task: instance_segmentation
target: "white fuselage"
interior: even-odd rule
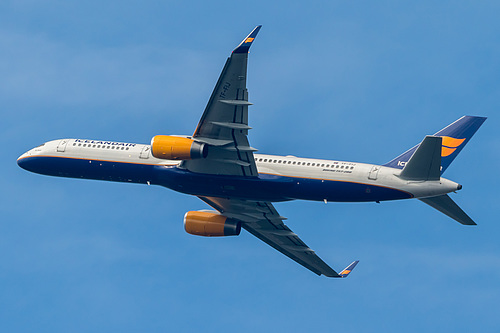
[[[317,187],[321,183],[343,184],[341,191],[346,191],[348,184],[366,186],[366,191],[371,191],[370,188],[378,188],[389,189],[407,193],[408,197],[421,198],[436,196],[455,191],[459,188],[459,184],[443,178],[437,181],[412,181],[404,180],[399,177],[401,170],[377,165],[353,162],[314,159],[289,156],[254,154],[255,161],[260,177],[273,179],[277,177],[293,181],[299,186],[301,182],[314,181]],[[69,139],[51,141],[32,149],[19,157],[18,163],[30,171],[58,176],[121,181],[128,182],[155,183],[153,176],[146,175],[135,180],[125,174],[118,179],[107,178],[102,176],[96,177],[89,175],[82,170],[81,174],[65,173],[56,169],[61,162],[76,161],[87,164],[87,168],[95,171],[105,164],[113,163],[113,169],[115,165],[124,166],[152,166],[162,168],[179,166],[180,161],[165,160],[156,158],[151,155],[149,145],[92,140]],[[29,165],[26,161],[41,161],[50,158],[51,163],[38,167]],[[359,201],[379,201],[376,197],[360,197]],[[320,200],[337,201],[337,195],[330,198],[326,196]],[[319,200],[321,197],[314,196],[309,200]],[[345,201],[358,201],[355,197]],[[392,200],[384,197],[379,200]],[[307,195],[299,198],[308,199]],[[298,198],[292,195],[290,199]]]

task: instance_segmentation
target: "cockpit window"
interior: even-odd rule
[[[43,147],[45,144],[44,143],[40,145],[35,148]]]

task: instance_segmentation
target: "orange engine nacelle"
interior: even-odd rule
[[[188,211],[184,217],[184,227],[187,233],[195,235],[211,237],[220,236],[228,236],[239,235],[241,230],[241,222],[228,218],[217,213],[212,213],[200,211]]]
[[[204,143],[200,143],[188,138],[162,135],[153,136],[151,143],[151,147],[152,155],[157,158],[171,160],[187,160],[201,158],[205,158],[207,155],[207,151],[208,147]]]

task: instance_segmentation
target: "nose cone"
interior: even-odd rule
[[[31,163],[30,159],[31,155],[30,151],[28,151],[20,156],[17,160],[17,164],[22,168],[29,171],[32,171],[30,167],[29,167]]]
[[[34,169],[37,166],[35,166],[37,159],[38,156],[43,155],[45,146],[46,146],[46,142],[26,152],[20,156],[17,160],[17,164],[22,168],[29,171],[36,172]]]
[[[53,141],[46,142],[28,151],[20,156],[17,160],[17,164],[22,168],[28,171],[36,173],[43,174],[51,175],[54,173],[52,159],[51,155],[53,155],[60,140],[55,140]]]

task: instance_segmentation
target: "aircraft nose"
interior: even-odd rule
[[[17,160],[17,162],[18,166],[26,170],[30,170],[28,168],[29,160],[28,162],[30,155],[31,155],[29,151],[20,156]]]
[[[44,155],[47,150],[47,143],[44,143],[26,152],[20,156],[17,160],[17,164],[22,168],[29,171],[34,172],[39,172],[40,166],[40,161],[39,157]]]
[[[33,164],[35,163],[36,159],[35,157],[41,153],[41,149],[39,148],[40,146],[37,147],[32,149],[26,152],[20,156],[17,160],[17,162],[18,166],[24,169],[29,171],[33,171],[34,166]]]

